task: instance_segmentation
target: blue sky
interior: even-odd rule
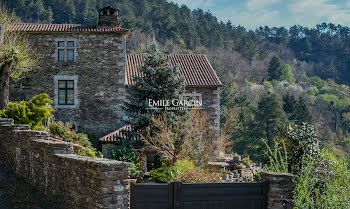
[[[254,29],[259,26],[282,26],[289,27],[296,24],[311,27],[323,22],[338,24],[345,26],[350,26],[350,0],[267,0],[167,0],[178,4],[179,5],[185,4],[191,9],[201,8],[205,11],[209,11],[220,20],[226,22],[229,18],[234,26],[241,25],[250,29]]]

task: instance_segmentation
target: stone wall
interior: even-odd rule
[[[18,176],[24,179],[38,190],[45,200],[59,208],[68,209],[123,208],[129,208],[129,163],[105,159],[94,158],[79,156],[73,154],[73,144],[65,142],[53,141],[46,132],[34,131],[30,130],[29,125],[14,125],[12,119],[0,119],[0,160],[13,172]]]
[[[294,187],[294,181],[293,183],[294,176],[293,174],[285,173],[263,172],[261,173],[262,177],[262,181],[266,180],[269,184],[269,188],[267,198],[267,209],[291,209],[294,207],[290,205],[284,205],[284,200],[286,200],[290,202],[293,202],[294,198],[294,193],[293,195]]]
[[[204,110],[208,116],[208,119],[211,123],[212,128],[215,130],[215,139],[213,140],[218,140],[220,135],[220,87],[186,87],[185,92],[187,93],[191,93],[195,92],[201,94],[202,102],[203,102],[202,106]]]
[[[57,81],[55,82],[55,78],[69,78],[77,81],[76,92],[77,98],[74,106],[66,108],[59,106],[55,113],[55,118],[61,121],[67,122],[71,121],[75,124],[78,131],[93,133],[100,137],[121,127],[121,121],[124,115],[121,106],[124,101],[125,66],[126,38],[126,34],[110,33],[76,32],[67,33],[52,32],[48,33],[28,33],[31,42],[35,48],[39,62],[36,68],[25,78],[17,82],[11,81],[10,101],[15,101],[28,100],[34,96],[41,93],[48,93],[53,100],[57,101]],[[57,54],[57,45],[60,40],[75,41],[75,61],[58,61]]]

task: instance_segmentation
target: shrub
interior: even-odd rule
[[[167,183],[177,176],[181,175],[186,172],[191,170],[196,169],[193,161],[186,159],[182,160],[177,160],[175,164],[172,166],[167,166],[166,163],[163,163],[161,167],[157,169],[151,171],[151,179],[156,182],[159,183]]]
[[[119,146],[115,145],[115,146],[109,148],[107,154],[108,158],[116,160],[128,162],[132,162],[136,164],[138,163],[138,161],[139,155],[129,149],[131,149],[131,147],[125,144],[121,145],[123,146]]]
[[[92,148],[82,148],[84,149],[80,149],[76,150],[76,154],[83,156],[87,156],[95,158],[103,155],[102,154],[102,153],[98,151],[96,151]]]
[[[41,129],[41,123],[49,118],[53,117],[52,113],[54,109],[49,105],[53,103],[52,99],[48,99],[49,95],[45,93],[34,96],[30,101],[21,101],[20,104],[10,102],[8,106],[4,110],[0,110],[0,116],[6,118],[13,118],[16,124],[29,124],[32,130]]]
[[[54,136],[58,136],[62,138],[64,141],[71,142],[77,144],[78,144],[84,147],[83,149],[77,149],[76,148],[75,153],[82,156],[87,156],[95,158],[103,155],[100,151],[96,151],[95,147],[94,149],[89,139],[87,134],[81,133],[76,133],[71,122],[69,122],[65,124],[63,122],[59,121],[57,122],[53,121],[48,125],[47,129],[50,134]]]
[[[179,175],[178,177],[172,179],[175,181],[180,181],[184,183],[217,183],[222,182],[221,178],[217,175],[216,175],[211,172],[207,170],[203,170],[198,168],[196,169],[189,170]]]
[[[266,156],[267,158],[267,162],[264,166],[264,170],[271,172],[276,172],[287,173],[288,171],[288,156],[284,140],[281,143],[277,142],[274,143],[274,147],[271,149],[264,139],[263,141],[266,146],[267,150]]]
[[[174,175],[175,177],[185,172],[190,170],[195,169],[195,166],[193,161],[186,159],[182,159],[184,160],[177,160],[174,165],[173,167],[174,173]]]
[[[315,161],[309,161],[308,164],[304,164],[298,175],[296,176],[295,183],[295,203],[304,208],[331,208],[337,209],[350,208],[350,172],[347,168],[345,162],[338,160],[324,148],[321,152],[321,157]]]
[[[156,182],[159,183],[168,183],[174,176],[173,168],[171,167],[162,166],[161,168],[155,169],[151,171],[151,179]]]
[[[179,150],[178,155],[179,159],[188,159],[194,162],[198,166],[205,166],[210,159],[214,158],[214,151],[215,145],[213,141],[213,131],[210,127],[206,114],[197,110],[192,110],[189,117],[171,126],[169,125],[165,114],[162,115],[158,118],[153,118],[152,121],[157,129],[155,132],[155,136],[144,138],[143,141],[148,148],[153,148],[157,149],[168,150],[163,152],[168,158],[172,157],[174,148]]]
[[[73,128],[73,124],[70,122],[69,122],[65,124],[63,122],[59,121],[58,122],[52,121],[48,126],[48,132],[52,135],[61,137],[65,141],[70,142],[81,145],[82,146],[86,148],[93,148],[91,143],[87,135],[83,133],[76,133],[74,129]]]

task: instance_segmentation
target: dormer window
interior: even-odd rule
[[[62,62],[72,62],[76,61],[77,53],[77,49],[76,44],[77,46],[76,40],[70,39],[57,39],[56,42],[57,49],[56,52],[57,56],[57,61]]]

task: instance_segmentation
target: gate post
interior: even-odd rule
[[[173,201],[174,203],[174,207],[172,208],[177,209],[182,209],[183,207],[183,192],[182,188],[183,186],[181,182],[177,181],[175,181],[173,185],[174,191],[173,189],[174,193],[173,191],[174,197]]]
[[[293,202],[294,198],[294,184],[293,180],[295,175],[288,173],[264,172],[262,172],[261,174],[263,182],[265,180],[267,181],[269,186],[267,194],[267,209],[286,209],[293,208],[293,206],[287,207],[289,206],[284,206],[284,200],[286,200],[290,202]]]

